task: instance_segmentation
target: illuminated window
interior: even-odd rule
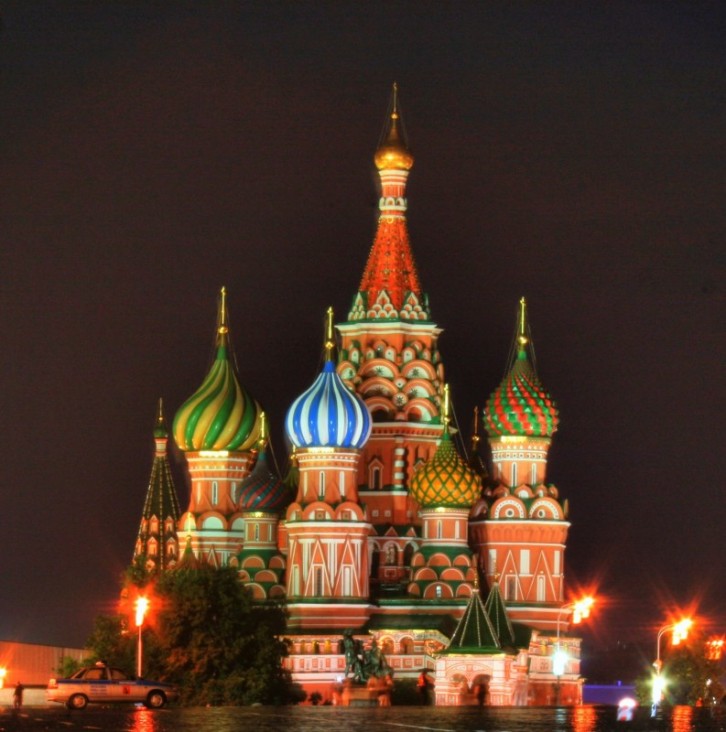
[[[437,538],[442,538],[443,529],[442,528],[442,523],[441,521],[437,521]]]
[[[520,564],[521,574],[530,574],[530,549],[522,549],[520,553]]]
[[[517,469],[518,467],[516,462],[512,462],[511,467],[511,486],[517,486],[518,484],[517,474],[518,470]]]
[[[346,496],[345,473],[344,471],[340,471],[339,474],[340,494],[342,498]]]
[[[443,597],[443,589],[441,585],[436,585],[435,588],[435,595],[438,599]]]
[[[253,533],[254,535],[253,540],[255,541],[259,541],[259,524],[255,523],[254,525],[254,529]]]
[[[531,466],[531,485],[536,485],[537,481],[537,467],[536,463],[532,463]]]
[[[488,562],[489,563],[488,570],[488,574],[493,574],[496,572],[497,556],[497,549],[489,549],[488,555],[489,553]]]
[[[537,577],[537,588],[536,593],[538,602],[544,602],[546,598],[545,578],[542,574]]]
[[[218,485],[217,481],[213,481],[212,484],[212,503],[213,505],[217,505],[219,496],[218,495]]]

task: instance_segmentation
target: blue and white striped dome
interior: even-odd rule
[[[332,360],[327,360],[322,372],[309,389],[296,399],[288,411],[285,424],[288,437],[297,448],[322,447],[361,448],[367,441],[371,431],[372,420],[367,407],[361,399],[347,388],[336,372]]]

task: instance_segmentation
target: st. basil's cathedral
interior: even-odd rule
[[[154,571],[170,570],[187,555],[216,566],[231,565],[257,602],[285,600],[291,653],[285,661],[294,681],[327,699],[345,673],[344,632],[350,630],[364,648],[376,642],[397,678],[417,678],[425,668],[435,684],[435,703],[445,705],[472,704],[475,689],[486,689],[486,703],[501,705],[577,704],[581,702],[580,639],[566,634],[571,616],[564,580],[568,506],[546,476],[548,450],[558,424],[558,411],[535,371],[525,299],[517,304],[515,353],[506,375],[487,400],[481,420],[476,413],[467,459],[461,458],[461,433],[452,426],[450,398],[438,345],[441,328],[432,320],[428,295],[422,290],[407,231],[406,183],[414,162],[403,133],[394,89],[392,111],[374,159],[381,185],[378,226],[359,287],[345,320],[336,324],[328,310],[322,370],[307,390],[292,400],[283,425],[293,453],[286,476],[276,476],[268,459],[268,426],[262,406],[242,385],[231,350],[225,289],[219,295],[215,362],[199,388],[177,409],[170,434],[186,461],[190,495],[187,510],[181,513],[169,466],[167,429],[160,405],[154,437],[156,452],[134,555]],[[492,451],[489,471],[479,445],[482,426]]]

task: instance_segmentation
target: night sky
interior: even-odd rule
[[[98,613],[114,610],[121,572],[130,561],[153,458],[152,434],[158,397],[164,397],[168,420],[200,384],[212,359],[218,290],[225,284],[241,381],[265,408],[272,422],[277,459],[285,459],[282,425],[286,408],[318,373],[326,306],[344,320],[358,286],[375,230],[378,194],[373,161],[395,79],[414,161],[408,189],[410,237],[424,291],[428,293],[458,420],[468,438],[472,409],[482,404],[504,375],[520,295],[527,296],[539,374],[561,409],[561,424],[550,453],[548,478],[570,502],[572,526],[567,551],[568,587],[598,587],[603,599],[590,631],[597,641],[648,637],[674,608],[692,605],[714,629],[726,630],[723,451],[724,417],[724,19],[722,3],[284,3],[2,2],[0,65],[0,427],[5,451],[0,466],[0,639],[82,646]],[[188,500],[182,459],[175,450],[172,463],[183,508]]]

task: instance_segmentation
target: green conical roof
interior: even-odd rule
[[[501,645],[505,647],[510,647],[515,645],[515,636],[512,624],[506,611],[506,608],[500,591],[498,582],[495,580],[491,588],[484,606],[488,616],[491,621]]]
[[[475,586],[465,611],[452,637],[446,653],[485,653],[489,654],[501,651],[501,646],[495,629],[482,601],[478,587]]]

